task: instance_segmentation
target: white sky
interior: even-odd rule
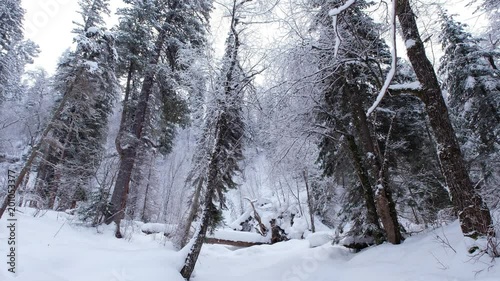
[[[43,67],[50,73],[54,72],[58,59],[63,52],[71,46],[73,38],[71,31],[74,27],[73,20],[80,21],[80,15],[77,14],[78,6],[78,1],[74,0],[22,0],[22,5],[26,9],[25,22],[25,37],[30,39],[39,45],[42,52],[36,60],[34,67]],[[450,0],[447,8],[453,13],[460,13],[458,20],[466,22],[474,29],[481,29],[485,24],[484,19],[479,20],[478,16],[472,14],[474,8],[463,8],[471,0]],[[221,35],[221,42],[223,43],[227,31],[220,27],[225,26],[220,18],[214,16],[212,18],[213,30]],[[122,0],[111,0],[111,6],[112,14],[114,14],[118,6],[123,5]],[[117,22],[117,17],[113,16],[108,21],[110,26]],[[400,56],[404,54],[404,50],[398,47],[398,52]]]
[[[42,52],[35,60],[35,66],[44,68],[50,73],[54,72],[59,58],[64,51],[71,46],[73,39],[73,35],[71,32],[74,27],[73,21],[81,21],[80,15],[76,12],[79,8],[77,0],[22,0],[23,7],[26,11],[24,24],[25,30],[25,37],[30,39],[39,45]],[[117,6],[121,4],[122,0],[111,0],[111,8],[113,15]],[[117,21],[116,16],[109,20],[110,24]]]

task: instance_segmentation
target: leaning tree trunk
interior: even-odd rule
[[[191,227],[192,224],[195,219],[199,209],[200,200],[200,196],[203,186],[204,178],[199,178],[197,181],[197,185],[191,204],[188,215],[187,216],[185,220],[181,225],[180,231],[181,230],[182,231],[179,235],[180,242],[179,243],[181,247],[183,247],[187,244]]]
[[[14,188],[9,191],[12,193],[16,193],[24,178],[29,172],[34,161],[39,154],[39,152],[46,140],[45,139],[51,131],[55,122],[60,116],[72,92],[74,87],[77,83],[77,79],[81,76],[82,70],[79,70],[75,76],[77,78],[70,85],[66,93],[64,93],[63,97],[59,105],[53,114],[52,117],[41,134],[40,139],[37,143],[32,149],[23,167],[19,173],[16,180],[15,179]],[[6,195],[2,204],[0,208],[0,218],[2,217],[9,204],[9,197],[10,196]]]
[[[389,242],[393,244],[400,244],[403,238],[402,237],[398,220],[397,215],[396,207],[392,197],[392,192],[389,185],[388,174],[382,163],[384,161],[378,148],[374,143],[373,138],[370,132],[370,128],[359,96],[355,91],[352,91],[351,98],[351,110],[353,115],[354,125],[360,137],[364,152],[368,155],[365,156],[367,164],[370,168],[373,181],[376,182],[375,191],[375,202],[378,215],[380,218]]]
[[[408,56],[422,89],[418,96],[424,103],[438,149],[438,156],[450,194],[452,202],[458,213],[462,231],[465,236],[474,238],[485,235],[494,235],[492,228],[492,219],[488,208],[484,203],[481,197],[474,188],[465,165],[457,139],[449,117],[448,112],[437,77],[431,63],[426,56],[425,49],[418,30],[415,15],[408,0],[397,0],[396,13],[399,20],[403,35],[405,41],[413,44],[406,44]]]
[[[213,197],[218,183],[218,179],[220,176],[218,167],[219,165],[219,155],[223,147],[223,138],[226,134],[223,124],[227,124],[227,120],[223,120],[225,115],[226,114],[221,114],[218,119],[219,119],[216,124],[217,132],[215,144],[214,148],[210,156],[210,160],[207,173],[208,172],[206,192],[203,207],[203,211],[198,232],[195,233],[194,242],[186,259],[183,267],[180,272],[183,277],[187,280],[189,280],[193,272],[206,235],[210,223],[213,219],[212,216],[216,210],[214,210]]]
[[[212,219],[213,208],[215,208],[212,201],[212,198],[216,187],[212,186],[208,188],[206,196],[204,202],[204,209],[202,214],[199,228],[197,233],[195,234],[194,241],[187,256],[183,267],[180,272],[183,277],[187,280],[189,280],[193,272],[203,244],[207,233],[210,222]]]

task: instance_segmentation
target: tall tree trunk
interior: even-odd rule
[[[384,161],[378,146],[374,142],[368,122],[359,96],[355,91],[351,91],[351,110],[353,115],[354,125],[359,135],[365,154],[366,161],[371,169],[371,176],[376,183],[375,190],[375,198],[376,208],[389,242],[393,244],[401,244],[402,237],[398,220],[397,215],[396,207],[392,197],[392,192],[390,188],[387,170],[382,163]]]
[[[109,224],[114,221],[118,226],[120,221],[124,216],[125,208],[130,185],[130,181],[137,153],[137,150],[140,146],[140,142],[142,135],[143,129],[147,121],[146,114],[149,100],[152,94],[155,81],[156,72],[155,67],[159,62],[161,53],[166,39],[166,31],[162,28],[155,44],[155,50],[154,55],[150,61],[150,67],[146,73],[143,82],[141,91],[139,96],[139,100],[135,112],[135,117],[132,128],[132,132],[133,140],[128,134],[127,130],[124,127],[124,132],[118,135],[116,142],[121,161],[117,178],[110,203],[110,213],[108,213],[105,223]],[[119,228],[117,228],[116,236],[119,237]]]
[[[432,65],[426,56],[425,49],[419,33],[414,13],[408,0],[397,0],[396,13],[400,23],[404,40],[414,44],[407,44],[407,54],[415,72],[418,80],[421,84],[422,91],[418,96],[424,103],[438,149],[438,155],[442,169],[451,197],[452,202],[458,212],[462,231],[465,236],[474,238],[485,235],[494,235],[492,228],[492,219],[488,208],[484,203],[481,197],[474,188],[465,165],[458,141],[451,123],[439,83]]]

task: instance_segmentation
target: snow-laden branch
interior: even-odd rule
[[[341,6],[337,8],[334,8],[329,11],[329,15],[333,17],[333,16],[337,16],[339,14],[343,11],[350,7],[351,5],[355,3],[356,0],[348,0],[346,3]]]
[[[398,91],[409,91],[414,92],[418,91],[422,89],[420,82],[416,81],[414,82],[400,84],[396,84],[390,85],[389,90]]]
[[[391,64],[391,68],[381,89],[374,104],[369,108],[367,112],[368,117],[377,107],[380,103],[384,97],[389,87],[391,82],[395,76],[397,64],[397,58],[396,35],[396,6],[397,0],[392,0],[392,8],[391,29],[391,33],[392,39],[391,37],[392,44],[391,55],[392,59]]]
[[[335,35],[335,43],[334,54],[334,58],[337,58],[338,50],[340,46],[341,42],[341,38],[337,28],[337,17],[340,13],[348,8],[353,4],[354,4],[356,0],[349,0],[341,6],[340,7],[331,9],[328,14],[332,17],[332,21]]]

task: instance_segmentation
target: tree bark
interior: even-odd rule
[[[491,216],[488,208],[484,203],[481,197],[474,188],[471,181],[463,159],[462,153],[449,117],[447,107],[434,69],[425,52],[425,48],[421,39],[414,14],[409,0],[397,0],[396,13],[400,23],[404,40],[414,44],[407,44],[407,54],[412,65],[418,80],[421,84],[422,91],[418,95],[424,104],[438,149],[438,155],[442,169],[450,194],[452,202],[458,213],[462,231],[465,236],[475,238],[486,235],[494,235]]]
[[[367,212],[367,219],[368,223],[373,225],[376,231],[380,232],[380,234],[374,233],[374,238],[376,243],[381,243],[383,239],[383,236],[375,203],[373,191],[370,181],[369,176],[363,164],[361,154],[357,144],[356,144],[354,136],[350,135],[345,135],[351,156],[352,157],[356,173],[360,181],[363,191],[363,195]]]
[[[370,168],[371,172],[371,176],[376,183],[375,190],[375,204],[379,218],[381,219],[383,227],[387,236],[387,240],[393,244],[399,244],[403,241],[397,216],[396,207],[392,197],[392,192],[389,185],[388,173],[383,164],[381,153],[373,139],[360,97],[355,91],[351,90],[351,110],[353,115],[354,125],[359,135],[363,149],[366,155],[366,161]]]
[[[131,137],[126,135],[129,134],[126,129],[118,135],[116,142],[117,148],[121,158],[118,175],[110,202],[110,210],[104,223],[109,224],[114,221],[118,225],[120,221],[124,216],[132,172],[134,167],[135,159],[146,121],[146,114],[149,100],[152,94],[155,81],[155,77],[156,73],[155,66],[159,63],[161,54],[166,38],[166,31],[161,29],[157,40],[155,44],[155,50],[154,55],[150,61],[150,69],[146,72],[135,113],[135,117],[132,128]]]

